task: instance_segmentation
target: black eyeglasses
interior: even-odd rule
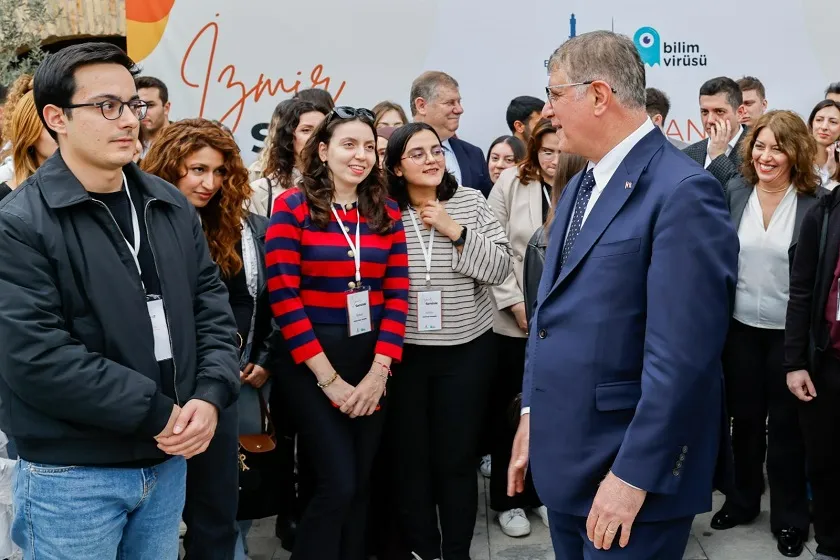
[[[108,100],[91,103],[73,104],[62,107],[65,109],[70,109],[88,107],[95,107],[99,108],[104,118],[108,120],[117,120],[122,116],[124,107],[128,106],[131,111],[139,121],[146,117],[148,108],[148,104],[140,99],[134,99],[126,102],[118,100]]]
[[[341,106],[333,108],[328,118],[335,116],[342,119],[349,119],[358,118],[369,121],[372,125],[376,117],[369,109],[363,108],[355,108],[348,106]]]

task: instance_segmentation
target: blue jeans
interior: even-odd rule
[[[234,560],[246,560],[248,552],[247,540],[247,536],[251,528],[253,521],[251,520],[246,520],[244,521],[238,521],[238,532],[235,550]]]
[[[120,560],[176,560],[179,552],[179,523],[185,500],[186,462],[183,457],[173,457],[158,465],[147,468],[114,468],[48,465],[32,463],[24,460],[18,461],[14,489],[14,518],[11,538],[24,552],[25,560],[40,558],[71,558],[75,560],[100,560],[108,558]]]

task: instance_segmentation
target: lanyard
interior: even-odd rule
[[[357,216],[356,230],[355,235],[355,246],[353,243],[340,217],[333,204],[331,207],[332,211],[351,250],[355,265],[355,277],[356,287],[360,287],[361,278],[360,271],[361,260],[360,257],[360,251],[361,247],[360,242],[360,227],[361,215]]]
[[[430,273],[435,230],[433,226],[431,227],[429,239],[428,251],[422,237],[421,231],[414,215],[414,210],[409,206],[409,214],[415,231],[417,235],[424,258],[426,270],[426,280],[427,286],[431,281]]]
[[[542,185],[542,189],[545,199],[548,204],[549,207],[551,207],[551,199],[547,189],[546,189],[545,185]]]
[[[123,238],[130,251],[133,258],[139,274],[142,276],[142,272],[139,261],[140,239],[139,221],[136,214],[136,210],[131,197],[125,174],[123,173],[124,188],[130,204],[131,210],[131,217],[134,242],[133,244],[128,241],[123,233]]]

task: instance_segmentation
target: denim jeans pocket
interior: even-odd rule
[[[29,471],[35,474],[44,474],[44,475],[65,473],[80,468],[77,466],[69,465],[69,466],[27,462],[26,464]]]

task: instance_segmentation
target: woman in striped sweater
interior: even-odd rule
[[[494,361],[493,308],[487,286],[501,284],[511,271],[510,247],[503,229],[480,191],[462,186],[446,171],[443,149],[436,131],[425,123],[411,123],[396,130],[390,138],[385,158],[390,192],[400,205],[408,246],[410,288],[404,357],[394,376],[389,395],[388,441],[392,454],[395,495],[407,544],[424,560],[443,557],[447,560],[467,560],[476,519],[477,501],[475,462]]]
[[[280,369],[275,382],[297,423],[302,446],[315,470],[316,488],[299,524],[292,558],[296,560],[362,560],[365,556],[365,514],[369,474],[383,428],[384,393],[392,362],[401,360],[407,309],[408,277],[405,235],[397,204],[387,198],[386,188],[377,169],[376,138],[372,114],[365,109],[338,107],[318,126],[303,150],[304,173],[300,185],[278,197],[267,235],[266,245],[270,298],[273,314],[289,349],[288,365]]]

